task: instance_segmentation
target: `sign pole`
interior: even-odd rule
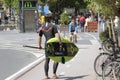
[[[24,0],[22,0],[22,17],[21,15],[22,21],[22,32],[24,33],[25,32],[24,19]]]
[[[100,33],[100,25],[99,20],[100,22],[100,15],[98,11],[98,39],[100,42],[100,37],[99,39]]]

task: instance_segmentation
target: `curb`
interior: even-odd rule
[[[23,68],[17,72],[5,79],[6,80],[16,80],[17,79],[26,73],[30,70],[37,66],[39,64],[43,61],[44,61],[45,57],[46,56],[43,56],[41,57],[35,61],[31,63],[27,66]]]

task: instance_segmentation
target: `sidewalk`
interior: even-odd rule
[[[40,50],[36,49],[35,49],[24,47],[22,46],[25,45],[36,46],[37,48],[38,44],[38,38],[39,34],[35,32],[20,33],[18,33],[20,32],[16,30],[13,30],[9,31],[0,31],[0,37],[1,35],[0,42],[0,48],[4,49],[5,48],[17,50],[31,53],[37,57],[38,58],[42,55],[38,53],[40,53]],[[44,43],[42,43],[43,48],[44,47]]]
[[[80,49],[77,55],[70,61],[64,64],[60,64],[58,68],[58,72],[57,72],[59,77],[60,78],[56,80],[60,80],[100,80],[98,76],[97,77],[94,71],[93,66],[94,60],[99,53],[99,49],[98,49],[100,46],[99,41],[98,43],[97,39],[93,39],[93,35],[87,35],[89,36],[91,40],[89,41],[91,42],[90,44],[86,38],[84,39],[86,40],[79,40],[77,45]],[[44,56],[39,58],[37,58],[39,59],[27,66],[31,66],[31,69],[30,67],[25,71],[24,69],[24,72],[18,74],[21,74],[19,75],[17,74],[13,76],[15,78],[9,79],[9,78],[5,80],[44,80]],[[50,62],[50,73],[49,71],[51,79],[49,80],[55,80],[55,79],[52,78],[52,66],[53,62]],[[81,35],[78,36],[81,37]],[[85,35],[82,36],[85,37]],[[42,50],[41,52],[43,52]],[[41,59],[42,57],[42,61]]]
[[[83,46],[79,51],[78,53],[71,61],[64,64],[60,64],[58,68],[58,72],[57,72],[59,77],[60,78],[56,80],[60,80],[100,80],[96,74],[95,73],[93,67],[94,60],[97,55],[98,54],[94,54],[98,52],[98,45],[95,46],[94,44],[93,46],[89,47],[91,46],[86,46],[85,48],[85,45],[83,49]],[[21,76],[17,79],[15,80],[44,80],[44,62],[43,62],[39,64],[35,67],[30,70],[23,75]],[[55,80],[55,79],[52,78],[52,63],[54,62],[51,62],[50,65],[51,65],[50,68],[50,72],[49,72],[51,79],[49,80]]]

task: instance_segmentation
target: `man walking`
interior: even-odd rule
[[[60,35],[57,30],[57,27],[51,23],[52,17],[52,15],[51,14],[47,14],[46,16],[45,14],[45,22],[41,28],[40,27],[39,36],[39,48],[42,49],[41,44],[42,40],[42,36],[44,35],[46,39],[45,44],[45,48],[46,46],[46,42],[51,38],[56,37],[58,39],[60,47],[62,47]],[[46,56],[45,61],[44,69],[45,71],[45,76],[46,80],[49,79],[50,79],[48,73],[49,69],[49,65],[50,59],[48,55],[46,54],[46,50],[45,53],[45,58]],[[59,77],[56,75],[57,68],[58,66],[58,62],[54,62],[53,67],[53,76],[55,79]]]

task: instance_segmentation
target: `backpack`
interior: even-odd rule
[[[84,20],[80,20],[80,24],[84,25],[85,23],[85,21]]]

